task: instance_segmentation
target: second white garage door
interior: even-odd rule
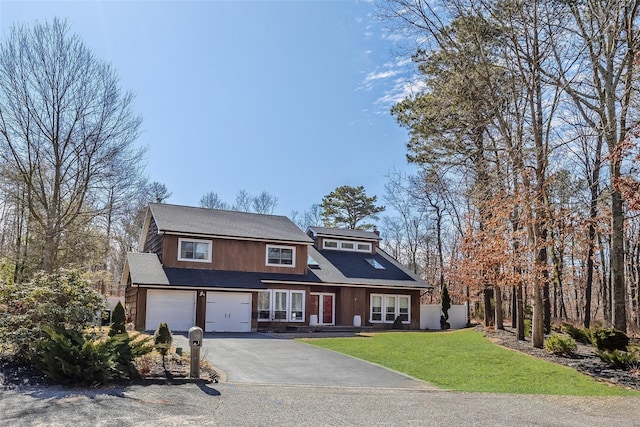
[[[196,295],[195,291],[183,291],[147,290],[147,296],[146,319],[146,330],[155,330],[161,322],[166,322],[171,331],[188,331],[191,327],[195,325],[195,317]]]
[[[205,332],[251,332],[251,293],[246,293],[208,292],[207,296],[206,319]]]

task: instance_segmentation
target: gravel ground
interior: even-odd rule
[[[393,425],[430,426],[472,425],[479,426],[640,426],[639,410],[640,398],[585,398],[550,396],[508,395],[401,389],[326,387],[238,384],[214,384],[202,382],[193,382],[174,385],[141,385],[90,390],[79,390],[37,386],[0,391],[0,426],[142,426],[151,425],[174,426],[202,425],[223,426],[290,426],[299,425],[322,426],[389,426]]]
[[[3,381],[0,374],[0,426],[142,426],[151,425],[174,426],[274,426],[308,425],[313,426],[389,426],[393,425],[428,426],[472,425],[477,426],[640,426],[640,397],[597,397],[593,398],[558,396],[509,395],[480,393],[463,393],[433,390],[375,387],[350,387],[216,383],[209,381],[176,378],[170,381],[147,381],[143,384],[121,385],[91,389],[58,387],[35,382]],[[529,341],[521,342],[513,339],[512,331],[487,331],[488,336],[504,345],[535,356],[566,364],[592,360],[588,348],[580,348],[580,359],[555,358],[542,350],[533,349]]]

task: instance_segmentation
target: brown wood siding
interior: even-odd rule
[[[363,325],[368,316],[367,308],[368,309],[367,293],[365,288],[349,288],[345,287],[340,289],[336,294],[336,325],[345,326],[353,326],[354,315],[360,315],[362,320]]]
[[[128,285],[125,291],[125,306],[127,318],[127,322],[133,322],[135,326],[135,324],[137,309],[137,288],[134,288]]]
[[[158,254],[161,262],[163,258],[163,235],[158,234],[158,230],[157,226],[153,217],[151,217],[149,226],[143,250],[143,252],[154,253]]]
[[[206,321],[206,305],[207,307],[206,300],[207,302],[206,295],[207,293],[205,289],[200,289],[196,291],[196,316],[195,320],[196,326],[200,327],[204,332]]]
[[[410,296],[410,323],[403,326],[407,329],[420,329],[420,298],[421,290],[387,289],[372,289],[368,288],[366,294],[366,302],[367,306],[366,311],[366,316],[362,316],[362,323],[363,325],[388,328],[391,323],[371,323],[369,318],[370,308],[371,294],[381,294],[406,295]]]
[[[146,316],[147,294],[147,289],[143,288],[135,287],[136,293],[136,313],[134,323],[136,330],[142,331],[146,331]]]
[[[236,240],[212,239],[197,239],[201,240],[207,240],[212,242],[212,263],[198,262],[178,261],[178,246],[179,236],[165,235],[163,245],[164,258],[163,264],[168,267],[173,267],[207,269],[250,272],[260,272],[294,274],[305,274],[307,266],[307,257],[308,249],[306,245],[296,245]],[[296,267],[288,267],[266,266],[266,249],[268,244],[278,246],[294,246],[296,250]]]

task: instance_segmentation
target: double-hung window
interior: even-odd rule
[[[274,321],[303,322],[305,319],[305,291],[279,289],[273,289],[258,292],[258,321]]]
[[[178,238],[178,261],[211,262],[211,241],[202,240],[186,239]]]
[[[295,267],[295,247],[291,246],[281,246],[267,245],[266,264],[270,266],[274,266]]]
[[[370,301],[370,321],[373,323],[393,323],[398,316],[403,323],[410,323],[410,296],[406,295],[384,294],[371,294]]]

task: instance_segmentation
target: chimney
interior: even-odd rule
[[[378,230],[376,225],[374,225],[373,228],[373,233],[375,233],[378,237],[380,236],[380,232]]]

